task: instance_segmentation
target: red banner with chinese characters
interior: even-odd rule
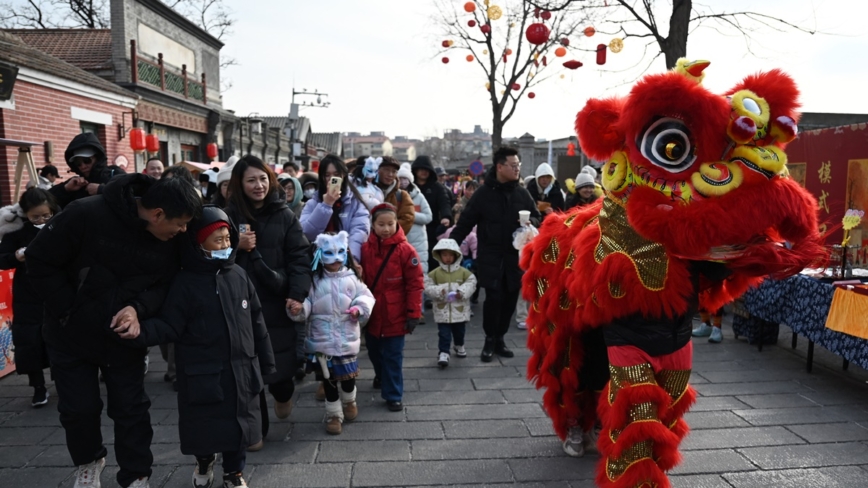
[[[817,197],[820,207],[821,230],[841,223],[845,211],[850,208],[868,212],[868,124],[861,123],[848,126],[808,131],[800,134],[786,149],[791,176]],[[865,266],[868,261],[868,228],[864,219],[858,228],[851,232],[850,245],[861,245],[856,257],[856,263]],[[841,244],[843,232],[840,228],[831,233],[827,241],[828,245]]]
[[[0,272],[0,378],[15,371],[14,354],[12,348],[12,334],[11,330],[12,318],[12,286],[14,270]]]

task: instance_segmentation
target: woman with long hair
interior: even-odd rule
[[[286,300],[304,301],[309,291],[311,283],[310,265],[311,261],[310,245],[297,218],[287,206],[284,194],[272,170],[255,156],[247,155],[237,161],[233,168],[229,186],[229,202],[226,210],[233,222],[239,226],[240,240],[236,263],[247,271],[260,299],[275,358],[277,372],[264,378],[270,392],[274,399],[274,411],[278,419],[288,418],[292,408],[291,399],[294,392],[293,376],[296,370],[296,327],[286,314]],[[263,410],[263,439],[269,430],[266,400],[263,392],[261,399]],[[256,450],[262,446],[257,443],[251,449]]]

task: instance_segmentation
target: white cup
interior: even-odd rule
[[[526,210],[522,210],[518,212],[519,214],[519,218],[521,225],[525,225],[529,223],[530,215],[530,211]]]

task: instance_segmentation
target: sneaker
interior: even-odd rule
[[[256,452],[262,450],[264,446],[264,438],[256,443],[251,445],[247,447],[247,451],[250,452]]]
[[[493,360],[494,348],[494,341],[492,338],[486,337],[484,345],[481,354],[480,358],[482,362],[490,362]]]
[[[145,376],[148,372],[149,370],[149,356],[146,355],[144,359],[144,372]]]
[[[403,411],[403,405],[401,401],[387,401],[387,406],[390,411],[397,412]]]
[[[709,337],[708,342],[713,343],[720,343],[722,340],[722,331],[720,327],[712,327],[712,330]]]
[[[599,435],[599,431],[595,428],[588,432],[584,432],[582,435],[582,441],[583,447],[585,452],[598,452],[597,446],[597,442]]]
[[[93,462],[85,465],[78,466],[75,475],[75,479],[74,488],[101,488],[100,477],[101,473],[105,467],[105,458],[101,458]]]
[[[248,486],[245,480],[244,480],[241,471],[236,473],[223,474],[223,488],[247,488]]]
[[[131,484],[130,484],[128,488],[150,488],[149,482],[149,478],[147,477],[142,477],[144,478],[139,478],[136,480]]]
[[[713,327],[703,322],[700,326],[692,330],[692,337],[707,337],[711,335]]]
[[[192,477],[192,486],[195,488],[211,488],[213,484],[214,473],[213,472],[213,467],[216,457],[213,455],[207,458],[196,458],[196,465]]]
[[[458,358],[465,358],[467,357],[467,353],[464,345],[459,345],[461,346],[455,345],[457,346],[454,346],[455,353]]]
[[[342,432],[342,423],[340,417],[336,416],[333,416],[328,419],[326,426],[326,430],[328,434],[335,435],[340,435]]]
[[[444,352],[440,352],[439,355],[438,361],[438,365],[442,368],[446,368],[448,366],[450,357],[449,353]]]
[[[47,404],[48,400],[49,394],[47,390],[43,385],[38,387],[34,387],[34,394],[32,400],[31,406],[34,408],[39,408]]]
[[[315,399],[318,401],[325,401],[326,397],[324,386],[322,382],[319,382],[319,384],[317,390],[315,394]]]
[[[569,456],[578,458],[583,456],[585,452],[583,440],[583,433],[580,427],[574,426],[569,429],[568,434],[563,443],[563,451]]]
[[[517,328],[520,330],[527,330],[527,326],[526,322],[518,322],[517,324]]]
[[[289,417],[292,411],[293,406],[292,404],[292,400],[287,400],[289,401],[283,402],[274,401],[274,413],[278,419],[285,419]]]

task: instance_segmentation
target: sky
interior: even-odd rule
[[[302,108],[301,114],[310,118],[314,132],[356,132],[385,131],[391,137],[402,135],[419,138],[439,136],[447,129],[470,131],[477,124],[490,131],[492,119],[482,68],[463,60],[467,52],[450,52],[451,63],[441,63],[440,42],[445,38],[434,20],[437,13],[435,0],[224,0],[238,20],[233,33],[226,40],[222,53],[239,61],[224,74],[234,85],[224,93],[224,107],[243,117],[255,111],[261,115],[287,115],[294,89],[328,93],[329,108]],[[754,32],[749,52],[741,35],[700,27],[689,36],[687,58],[711,60],[704,84],[715,92],[723,92],[750,73],[779,67],[792,75],[801,88],[804,112],[868,113],[868,3],[864,0],[706,0],[706,7],[716,12],[750,10],[785,18],[789,22],[822,32],[814,35],[794,31],[776,32],[767,29]],[[504,137],[519,136],[527,132],[539,138],[552,139],[572,135],[575,115],[589,98],[624,95],[642,70],[629,68],[641,59],[642,39],[626,39],[620,54],[609,53],[605,73],[594,62],[591,52],[573,55],[586,64],[573,72],[557,66],[555,73],[565,73],[563,80],[556,76],[535,88],[536,98],[520,100],[516,113],[504,128]],[[614,36],[598,34],[592,38],[574,37],[571,45],[589,46],[607,42]],[[663,57],[654,62],[648,72],[664,71]],[[452,0],[459,10],[465,0]],[[514,0],[491,0],[502,5]],[[296,102],[314,100],[296,96]]]

